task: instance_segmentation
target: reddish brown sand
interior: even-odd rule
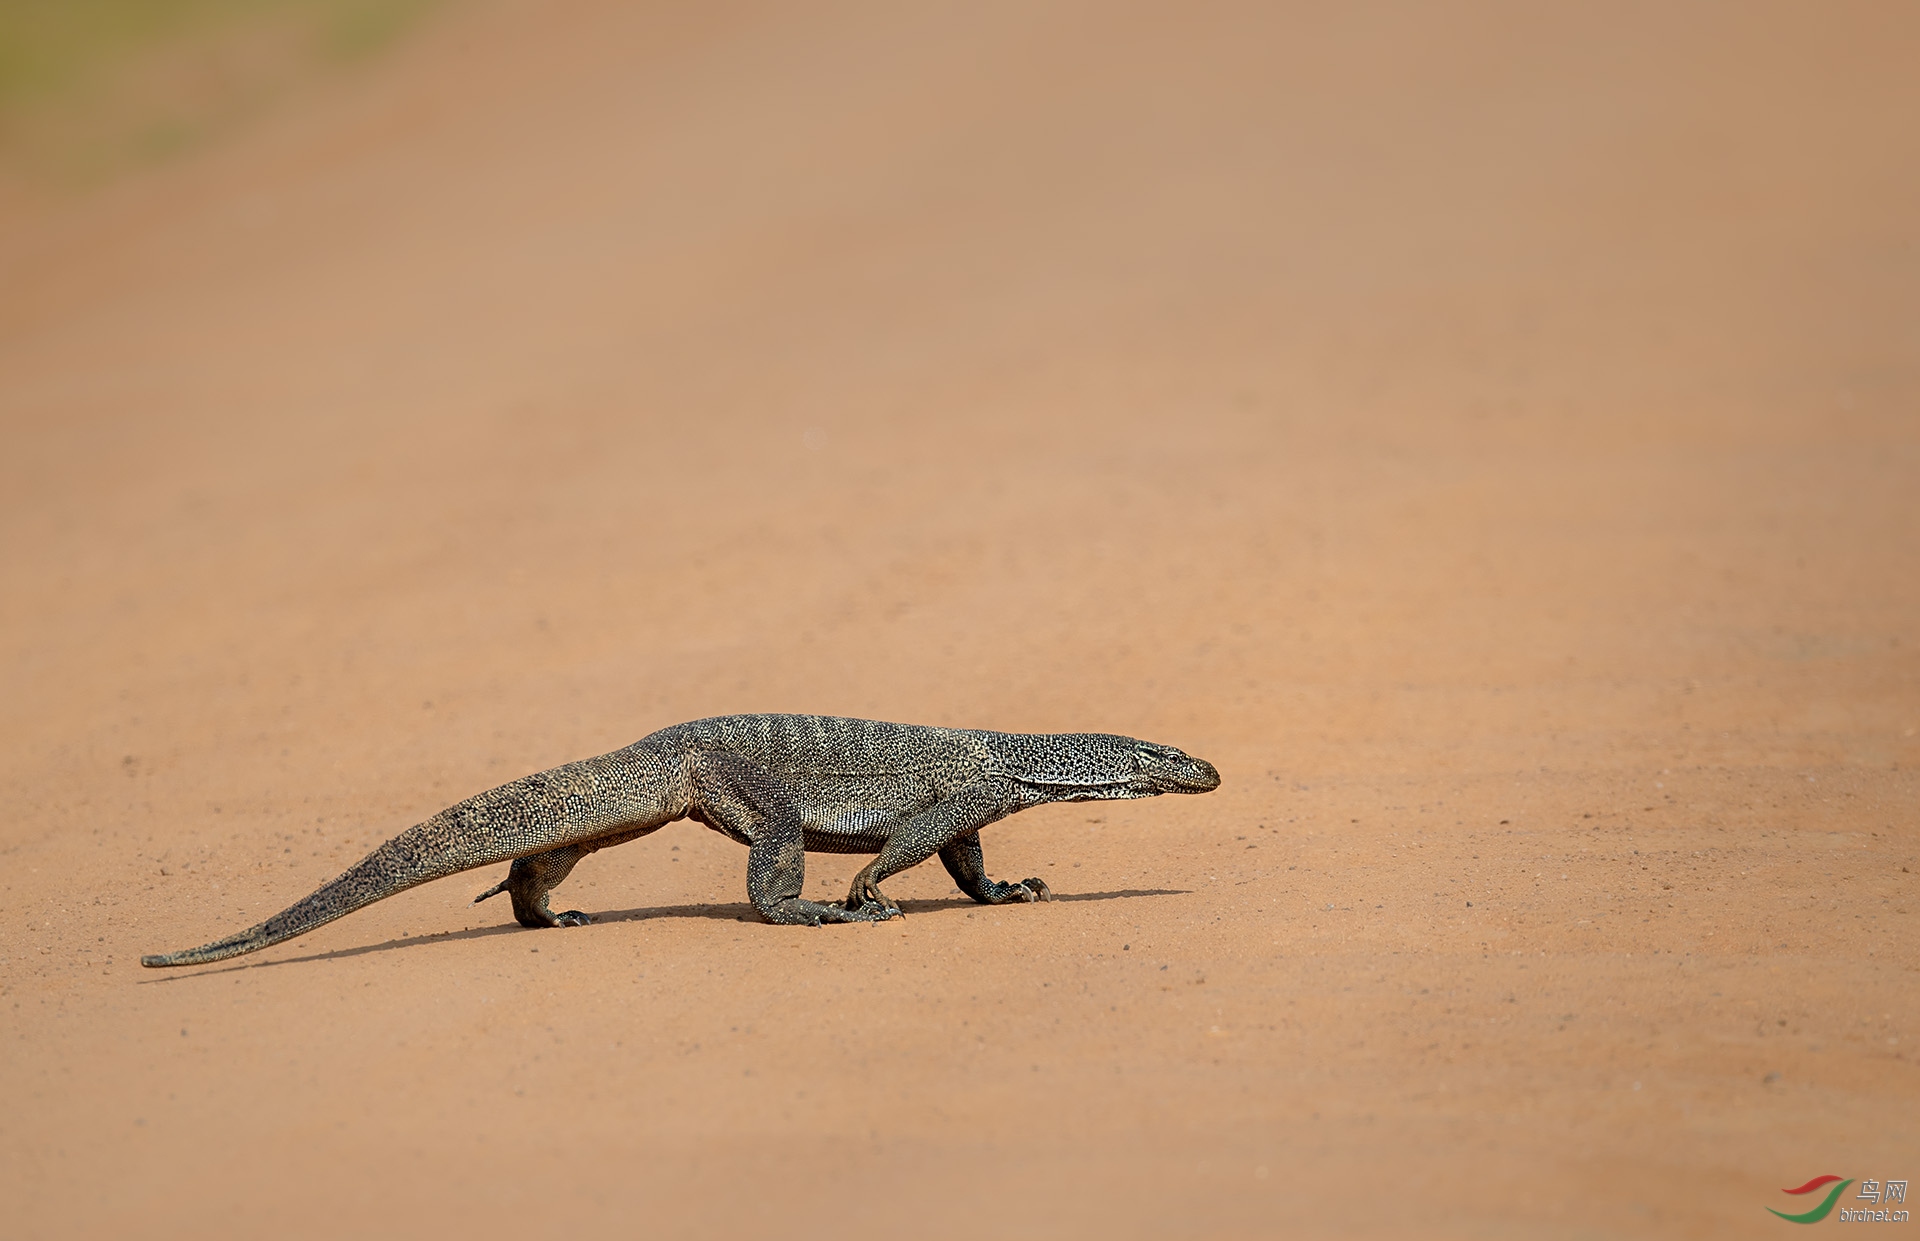
[[[1767,1236],[1808,1177],[1920,1178],[1920,823],[1920,159],[1920,29],[1897,5],[1361,8],[756,8],[529,2],[455,7],[377,64],[199,153],[76,199],[14,192],[0,229],[0,698],[2,702],[0,1187],[6,1237],[676,1236]],[[692,824],[592,858],[559,894],[597,925],[535,934],[471,899],[496,870],[429,885],[255,957],[195,971],[144,972],[136,955],[205,943],[286,906],[387,836],[466,794],[702,714],[786,709],[1014,730],[1112,730],[1185,746],[1220,766],[1216,795],[1032,811],[986,833],[993,873],[1048,878],[1056,904],[978,910],[931,864],[893,880],[904,922],[807,930],[760,925],[745,902],[743,850]],[[808,893],[841,894],[859,858],[817,857]]]

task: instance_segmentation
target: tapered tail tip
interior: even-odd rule
[[[199,947],[168,953],[143,955],[140,959],[143,967],[156,968],[201,965],[249,953],[277,942],[286,937],[260,937],[256,930]]]

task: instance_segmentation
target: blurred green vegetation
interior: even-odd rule
[[[92,179],[132,160],[161,156],[193,144],[331,68],[359,60],[391,43],[439,0],[0,0],[0,160],[31,171]]]

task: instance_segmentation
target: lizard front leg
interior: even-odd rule
[[[1029,878],[1017,883],[993,881],[985,872],[982,848],[977,832],[955,840],[939,850],[939,857],[961,891],[979,903],[990,905],[1019,902],[1051,901],[1049,886],[1040,878]]]
[[[963,787],[941,802],[908,819],[891,834],[876,859],[854,877],[847,902],[847,909],[879,908],[898,913],[898,907],[878,887],[880,880],[913,866],[965,837],[973,837],[976,866],[980,855],[977,839],[978,830],[1007,814],[1007,789],[1004,781],[984,780]]]

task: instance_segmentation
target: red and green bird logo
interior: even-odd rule
[[[1769,1208],[1770,1212],[1787,1221],[1800,1224],[1812,1224],[1825,1219],[1831,1212],[1840,1196],[1849,1185],[1853,1183],[1851,1179],[1843,1179],[1834,1175],[1824,1175],[1813,1178],[1799,1187],[1783,1190],[1786,1194],[1797,1195],[1809,1194],[1829,1185],[1834,1186],[1818,1205],[1802,1213],[1792,1214]]]

